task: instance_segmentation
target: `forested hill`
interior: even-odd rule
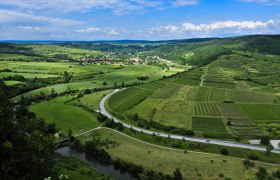
[[[187,63],[192,65],[201,66],[205,65],[215,60],[222,55],[231,54],[237,51],[241,51],[258,52],[264,54],[273,54],[280,55],[280,35],[255,35],[251,36],[245,36],[230,38],[217,39],[210,41],[195,43],[176,43],[170,44],[157,48],[150,53],[154,54],[162,58],[178,62],[183,64]]]
[[[131,40],[109,41],[76,41],[55,42],[47,41],[44,45],[43,41],[36,42],[31,41],[26,43],[14,41],[13,43],[4,42],[0,43],[0,53],[7,54],[16,54],[30,56],[30,61],[56,61],[57,59],[64,60],[71,60],[82,59],[82,56],[76,54],[82,54],[93,57],[102,56],[105,54],[117,54],[121,55],[126,54],[140,55],[141,58],[146,59],[157,56],[161,58],[182,64],[187,64],[195,66],[203,66],[217,60],[220,56],[225,55],[234,54],[239,51],[248,52],[252,52],[264,54],[271,54],[280,55],[280,35],[253,35],[251,36],[245,36],[226,38],[200,38],[176,40],[152,41]]]

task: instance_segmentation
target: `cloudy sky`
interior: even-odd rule
[[[180,39],[202,37],[223,37],[253,34],[280,34],[280,0],[0,0],[0,40],[108,40],[131,39],[159,40],[170,39]]]

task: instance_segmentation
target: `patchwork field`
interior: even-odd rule
[[[115,101],[120,103],[129,99],[127,107],[117,109],[113,102],[109,100],[108,107],[114,111],[123,113],[126,112],[125,117],[129,120],[135,113],[142,119],[149,121],[154,121],[166,126],[175,127],[194,130],[198,136],[212,134],[216,134],[228,136],[255,137],[268,133],[269,127],[275,127],[275,123],[279,123],[280,111],[279,107],[280,96],[276,96],[280,91],[274,88],[264,85],[260,80],[266,81],[268,74],[262,72],[260,68],[254,68],[256,65],[252,59],[237,55],[233,55],[222,57],[207,66],[178,74],[170,78],[160,80],[155,83],[149,83],[138,87],[144,90],[152,90],[141,97],[141,91],[131,88],[110,97]],[[247,71],[250,71],[251,74],[255,74],[254,78],[259,80],[252,80],[250,74],[248,76]],[[276,78],[270,78],[271,81],[267,81],[268,83],[275,82]],[[240,64],[241,60],[244,61],[244,66]],[[140,94],[141,99],[134,94]],[[273,136],[278,136],[277,132]]]
[[[67,68],[71,65],[71,69],[64,69],[60,71],[61,75],[45,74],[38,74],[44,76],[61,76],[66,70],[73,76],[73,80],[68,83],[61,83],[45,87],[32,91],[22,94],[23,96],[27,97],[34,97],[39,95],[42,93],[49,95],[53,89],[57,93],[62,93],[66,91],[72,90],[78,90],[91,89],[95,88],[100,87],[114,88],[116,85],[119,86],[122,84],[144,83],[156,80],[161,78],[165,76],[171,75],[181,70],[176,70],[164,71],[160,68],[153,66],[140,66],[134,65],[122,67],[118,64],[112,65],[96,65],[78,66],[74,67],[74,65],[67,64]],[[146,76],[150,78],[144,81],[138,79],[139,76]],[[16,101],[20,100],[20,95],[12,99]],[[32,74],[34,79],[37,75],[37,74]],[[55,66],[56,63],[52,63],[51,66]],[[0,75],[4,72],[0,72]],[[161,82],[158,86],[160,87]],[[66,64],[62,64],[61,66]]]

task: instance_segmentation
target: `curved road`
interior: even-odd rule
[[[114,117],[106,110],[105,105],[105,101],[112,95],[121,90],[117,89],[116,90],[103,97],[101,101],[100,102],[100,112],[107,117],[114,120],[115,122],[119,122],[123,124],[125,128],[131,128],[139,132],[142,132],[147,134],[154,135],[162,137],[168,137],[172,139],[178,139],[202,143],[219,145],[224,146],[242,148],[261,151],[266,151],[266,147],[262,146],[258,146],[246,144],[232,142],[226,141],[214,140],[210,139],[194,138],[178,135],[173,135],[164,133],[160,133],[144,129],[133,126],[123,122],[120,120]],[[271,152],[280,154],[280,150],[272,150]]]

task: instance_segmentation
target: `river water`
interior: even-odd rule
[[[93,168],[94,169],[99,172],[107,175],[118,180],[137,180],[137,179],[127,172],[121,172],[120,170],[116,170],[113,165],[109,165],[105,164],[94,158],[90,158],[85,156],[87,155],[83,152],[81,152],[74,150],[73,150],[68,147],[62,147],[57,150],[57,152],[63,155],[70,155],[76,157],[85,161],[90,164]]]

